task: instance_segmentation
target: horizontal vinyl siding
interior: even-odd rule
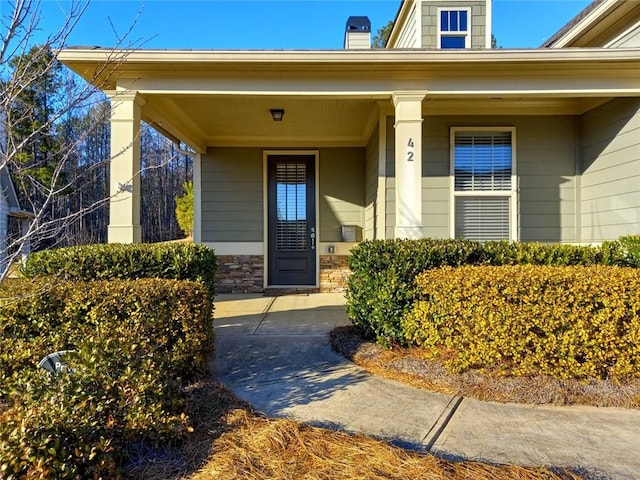
[[[418,7],[416,6],[420,3],[418,0],[417,4],[414,4],[410,13],[398,37],[397,43],[393,48],[420,48],[421,46],[418,41],[417,20],[416,16]]]
[[[379,144],[379,128],[376,127],[366,147],[366,169],[365,199],[364,226],[363,239],[368,240],[374,239],[376,235],[376,218],[378,209],[377,204],[378,172]]]
[[[320,150],[319,182],[320,194],[320,206],[319,233],[321,242],[342,242],[342,225],[352,225],[358,227],[360,239],[364,230],[365,207],[365,169],[366,159],[365,148],[326,148]]]
[[[369,33],[361,32],[346,32],[347,40],[346,49],[371,49],[371,38]]]
[[[9,210],[9,206],[5,195],[3,191],[0,191],[0,239],[5,238],[7,231],[8,218]]]
[[[423,122],[422,195],[422,218],[425,236],[433,238],[449,238],[450,234],[450,182],[449,173],[450,169],[449,140],[449,130],[450,122],[447,117],[426,117]]]
[[[202,155],[202,242],[263,242],[263,165],[262,148],[209,148],[206,155]]]
[[[597,242],[614,239],[621,235],[640,233],[640,99],[615,99],[583,115],[581,119],[582,201],[582,241],[587,242]]]
[[[516,153],[520,192],[519,198],[520,230],[519,239],[525,241],[576,242],[575,176],[576,150],[576,131],[575,118],[570,116],[529,116],[509,117],[487,116],[459,117],[425,117],[423,125],[423,220],[425,236],[446,239],[450,234],[450,157],[449,144],[451,127],[483,126],[516,127]]]
[[[435,1],[429,0],[423,2],[422,29],[422,43],[423,47],[433,49],[438,48],[437,41],[437,28],[438,22],[437,17],[439,8],[449,8],[454,9],[471,8],[471,48],[487,48],[491,46],[486,46],[486,30],[487,26],[486,17],[486,3],[483,1],[471,0],[467,2],[445,1]]]
[[[395,117],[387,116],[386,137],[386,190],[385,231],[385,238],[390,239],[394,238],[395,234],[395,129],[394,125],[395,121]]]
[[[610,45],[610,48],[625,48],[640,47],[640,25],[633,30],[626,34],[626,35]]]

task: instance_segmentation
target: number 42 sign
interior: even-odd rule
[[[407,161],[412,162],[414,161],[414,157],[415,153],[414,150],[415,146],[414,142],[412,138],[409,138],[407,145]]]

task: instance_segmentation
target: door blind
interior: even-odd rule
[[[277,199],[276,246],[279,251],[299,251],[307,249],[307,187],[306,183],[307,173],[305,163],[287,163],[276,164],[276,191]]]

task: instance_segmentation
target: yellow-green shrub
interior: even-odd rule
[[[417,284],[421,297],[400,323],[407,342],[447,353],[447,365],[456,372],[469,368],[502,368],[504,373],[519,375],[545,374],[560,378],[606,378],[621,379],[640,376],[640,270],[628,268],[597,266],[573,266],[561,267],[515,265],[511,266],[469,266],[425,271],[417,277]]]
[[[522,264],[564,266],[573,265],[600,265],[640,267],[640,236],[627,236],[615,241],[605,242],[600,246],[584,246],[561,244],[544,244],[532,242],[481,242],[457,239],[379,240],[361,242],[350,251],[349,264],[352,273],[349,277],[346,310],[352,322],[368,336],[377,339],[381,344],[403,343],[404,339],[400,326],[401,319],[408,312],[416,298],[415,277],[422,271],[446,266],[455,267],[463,265],[511,265]]]
[[[212,300],[215,294],[215,277],[217,266],[215,252],[204,245],[188,243],[159,243],[155,244],[94,244],[39,251],[31,254],[21,270],[22,275],[29,278],[47,276],[76,281],[108,280],[114,279],[165,278],[170,279],[200,281],[208,287]]]
[[[47,279],[2,282],[0,289],[0,401],[8,406],[0,415],[0,478],[118,478],[123,463],[135,448],[156,446],[182,439],[189,430],[189,420],[184,414],[183,386],[203,375],[213,340],[211,309],[208,290],[202,283],[159,279],[69,282]],[[47,354],[60,350],[74,350],[64,358],[76,372],[70,375],[60,374],[53,377],[36,365]]]

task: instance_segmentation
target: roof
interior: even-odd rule
[[[601,4],[607,0],[593,0],[591,3],[570,20],[559,30],[541,45],[541,47],[546,48],[550,47],[573,28],[578,25],[581,21],[597,8]]]
[[[541,46],[545,48],[592,47],[606,47],[630,29],[636,28],[640,17],[640,2],[636,0],[594,0]]]

